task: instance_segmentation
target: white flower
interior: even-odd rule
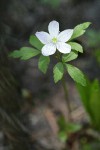
[[[48,26],[48,29],[49,33],[43,31],[39,32],[36,32],[36,37],[44,44],[45,44],[42,49],[42,54],[45,56],[53,55],[56,51],[57,48],[59,52],[66,54],[66,53],[70,53],[71,49],[71,46],[68,44],[64,42],[66,42],[70,39],[73,33],[73,29],[68,29],[61,32],[59,32],[59,23],[56,21],[51,21]]]

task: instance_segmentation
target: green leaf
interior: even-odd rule
[[[93,150],[92,146],[88,143],[83,143],[82,148],[82,150]]]
[[[64,131],[60,131],[58,134],[59,139],[63,142],[66,142],[68,138],[67,133]]]
[[[40,49],[44,46],[43,45],[36,36],[32,35],[31,35],[29,40],[30,44],[40,50],[42,50]]]
[[[62,59],[63,62],[68,62],[77,58],[78,57],[78,53],[74,51],[72,51],[68,54],[63,54]]]
[[[54,1],[46,0],[41,0],[42,3],[46,3],[50,5],[54,8],[58,7],[60,4],[60,0],[52,0]]]
[[[27,47],[22,47],[20,51],[21,53],[21,60],[26,60],[31,58],[41,53],[40,52],[40,51],[37,50],[33,48]]]
[[[67,129],[68,131],[66,132],[70,133],[74,133],[80,130],[82,127],[80,124],[71,123],[67,123]]]
[[[96,49],[98,50],[95,50],[94,54],[98,63],[100,63],[100,49]]]
[[[93,123],[96,128],[100,130],[100,85],[98,80],[93,80],[95,81],[91,84],[90,97],[90,106],[93,116]]]
[[[65,124],[67,124],[65,119],[63,116],[59,117],[58,121],[59,129],[61,131],[67,132],[65,131],[67,131],[66,127],[67,125]]]
[[[71,49],[75,50],[81,53],[83,53],[83,49],[81,45],[75,42],[68,42],[68,43],[71,47]]]
[[[59,130],[59,134],[58,135],[61,141],[65,142],[68,138],[68,135],[72,133],[79,132],[77,131],[81,130],[82,126],[79,124],[74,123],[66,122],[65,118],[63,116],[58,119]]]
[[[76,67],[73,66],[69,64],[66,64],[66,67],[69,74],[74,81],[82,85],[82,86],[86,86],[86,81],[85,77],[81,71]]]
[[[22,60],[26,60],[31,58],[39,54],[40,52],[40,51],[33,48],[27,47],[22,47],[20,50],[16,50],[11,53],[10,52],[10,57],[16,58],[20,58]]]
[[[100,130],[100,85],[98,80],[95,80],[91,83],[87,78],[87,86],[85,87],[83,87],[77,84],[77,87],[79,91],[79,93],[81,97],[81,99],[83,103],[84,107],[88,113],[89,116],[91,121],[91,124],[94,125],[95,128]]]
[[[64,117],[60,117],[58,120],[58,123],[60,131],[62,131],[66,133],[66,134],[73,133],[78,131],[83,127],[79,124],[67,122],[66,121]]]
[[[47,56],[45,56],[41,55],[39,59],[38,66],[39,69],[44,73],[46,73],[48,68],[48,66],[50,62],[50,58]]]
[[[71,38],[71,40],[80,36],[84,34],[86,30],[89,26],[91,23],[90,22],[86,22],[81,24],[80,24],[75,27],[74,30],[73,34]]]
[[[20,50],[16,50],[12,52],[8,55],[10,56],[8,57],[19,58],[21,57],[21,53]]]
[[[80,96],[80,97],[85,108],[91,119],[92,117],[92,113],[90,107],[90,95],[91,91],[90,93],[91,88],[91,84],[89,80],[89,79],[86,78],[86,81],[87,85],[83,87],[82,85],[78,84],[76,84],[76,86],[79,92]]]
[[[64,72],[64,68],[62,63],[60,62],[55,65],[53,70],[54,78],[55,83],[56,83],[60,80],[62,79]]]
[[[86,36],[87,34],[87,43],[89,47],[96,48],[98,47],[99,49],[100,45],[100,30],[98,31],[91,29],[88,30]]]

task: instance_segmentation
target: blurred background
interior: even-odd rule
[[[99,83],[100,75],[100,0],[16,0],[0,0],[0,150],[12,149],[13,150],[81,150],[100,150],[100,136],[99,132],[100,128],[100,114],[99,110],[100,106],[100,87]],[[42,74],[38,69],[38,61],[37,57],[26,61],[22,61],[18,59],[13,59],[8,57],[8,55],[11,51],[19,49],[24,46],[31,46],[29,43],[29,39],[30,35],[34,34],[38,31],[47,31],[48,23],[53,20],[57,20],[60,24],[60,31],[67,29],[73,29],[76,25],[87,21],[92,23],[85,35],[77,39],[78,43],[82,44],[84,50],[84,54],[79,54],[79,58],[72,63],[82,70],[87,77],[89,81],[88,88],[82,88],[75,84],[69,76],[66,76],[66,80],[68,84],[69,97],[70,103],[72,110],[72,114],[73,122],[78,123],[82,125],[82,129],[74,133],[68,134],[64,131],[62,131],[63,129],[62,121],[65,126],[65,119],[67,122],[67,113],[66,104],[62,87],[60,82],[55,85],[53,80],[53,76],[52,69],[56,61],[52,58],[48,71],[46,75]],[[84,99],[88,101],[89,99],[92,107],[88,109],[84,103]],[[63,116],[64,120],[60,120],[60,125],[58,122],[59,117]],[[62,128],[60,136],[58,135],[62,125]],[[91,95],[91,93],[96,93],[95,95]],[[89,127],[93,125],[93,128]],[[93,112],[94,108],[96,110]]]

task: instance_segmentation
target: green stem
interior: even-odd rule
[[[73,119],[71,118],[71,107],[70,107],[70,102],[68,97],[68,90],[67,90],[66,80],[65,80],[65,77],[63,76],[62,80],[61,80],[62,81],[62,86],[64,91],[64,94],[65,94],[66,105],[67,104],[67,114],[68,114],[68,121],[71,121]],[[61,61],[63,63],[62,60],[61,56],[59,52],[57,53],[56,58],[58,61]],[[63,64],[64,65],[64,64]],[[65,66],[64,67],[65,67]]]
[[[69,121],[73,120],[71,118],[71,111],[70,102],[68,97],[68,93],[65,77],[64,79],[64,75],[62,79],[62,84],[65,96],[65,99],[67,104],[68,116],[68,121]]]

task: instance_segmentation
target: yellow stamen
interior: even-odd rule
[[[52,40],[53,43],[57,43],[57,38],[54,37]]]

